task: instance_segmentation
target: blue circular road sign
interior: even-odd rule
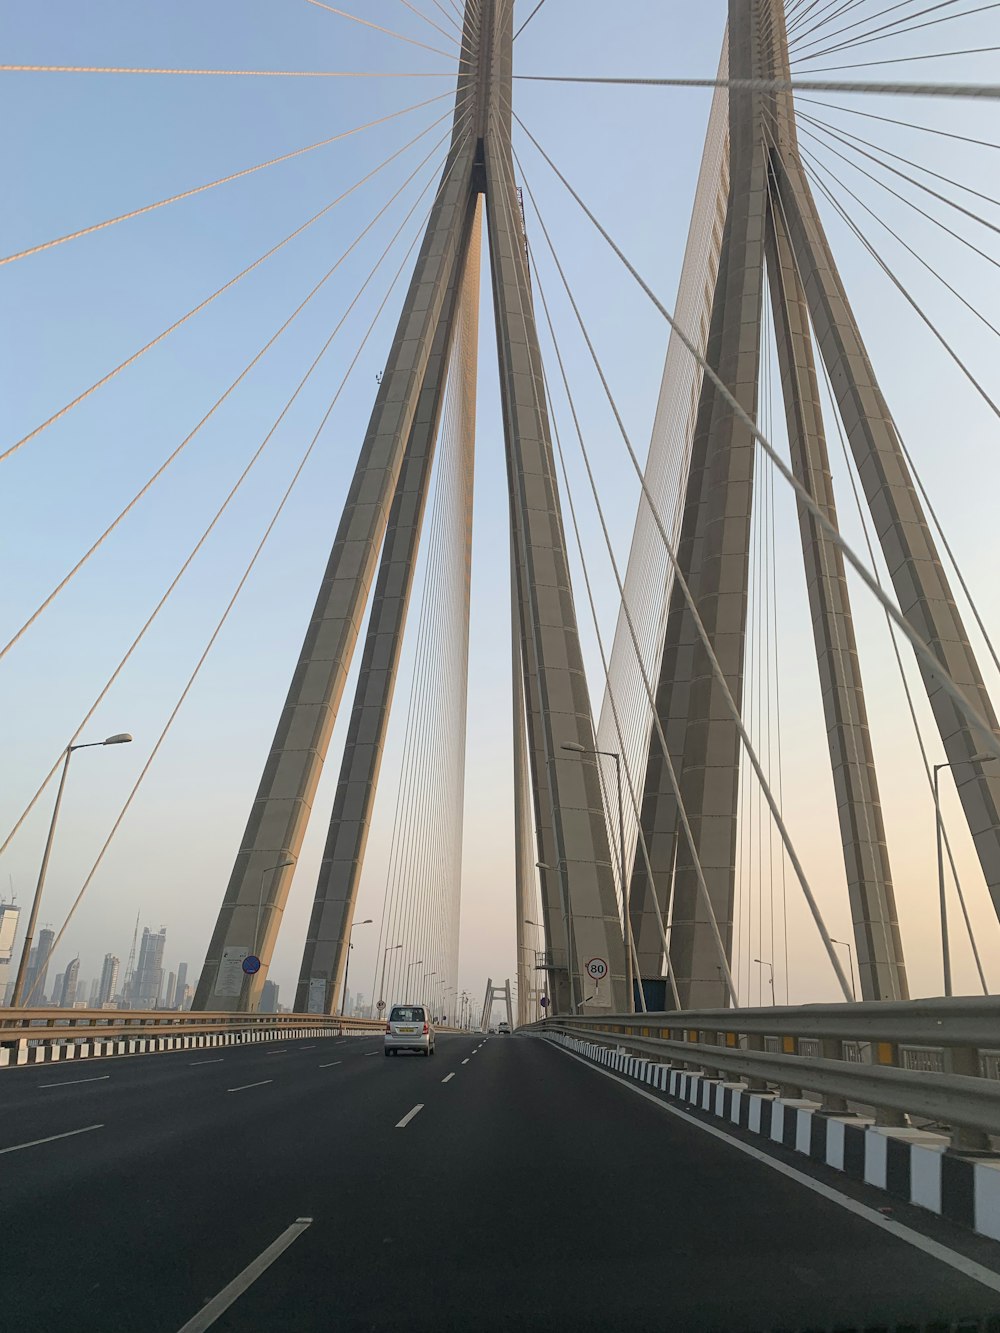
[[[249,955],[242,961],[242,970],[248,975],[256,974],[260,970],[261,962],[259,958],[253,955]]]

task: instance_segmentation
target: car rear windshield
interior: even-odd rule
[[[421,1022],[425,1021],[425,1010],[421,1007],[394,1006],[390,1015],[390,1022]]]

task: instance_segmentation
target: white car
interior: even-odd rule
[[[506,1022],[501,1022],[499,1025],[497,1030],[499,1035],[511,1035],[511,1026]]]
[[[386,1057],[396,1054],[400,1051],[410,1051],[429,1056],[434,1054],[435,1038],[429,1010],[421,1005],[394,1005],[390,1011],[386,1025],[384,1041],[384,1053]]]

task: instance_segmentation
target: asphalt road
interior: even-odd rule
[[[293,1330],[764,1330],[980,1317],[1000,1311],[1000,1293],[796,1182],[539,1039],[439,1036],[436,1057],[383,1059],[380,1038],[320,1039],[0,1072],[0,1149],[47,1140],[0,1156],[0,1329],[28,1333],[177,1333],[262,1255],[253,1280],[211,1327],[214,1332]],[[1000,1272],[1000,1248],[935,1223],[934,1237]],[[852,1196],[885,1205],[885,1197],[852,1185]]]

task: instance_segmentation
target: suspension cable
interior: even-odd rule
[[[46,965],[55,952],[109,848],[160,748],[250,575],[303,471],[352,372],[394,289],[423,233],[426,222],[426,217],[418,229],[355,353],[312,439],[301,457],[296,469],[232,595],[151,751],[91,869],[37,973],[34,983],[24,1002],[26,1006],[42,976]],[[435,199],[440,195],[440,184]]]
[[[160,333],[22,437],[15,441],[0,454],[1,464],[126,369],[250,273],[375,176],[448,117],[449,112],[433,122],[405,145],[385,159],[351,186],[272,247]]]
[[[105,698],[127,663],[239,489],[330,344],[374,276],[434,180],[432,176],[417,198],[386,248],[353,299],[316,360],[312,365],[260,446],[192,549],[155,607],[70,738],[70,745],[75,741]],[[62,752],[56,759],[43,780],[0,846],[0,855],[5,850],[42,794],[57,770],[62,759]],[[407,181],[381,211],[383,214],[406,185]],[[363,232],[352,245],[352,250],[362,238]],[[377,221],[377,217],[367,226],[366,231]]]
[[[444,93],[383,117],[231,174],[111,218],[0,258],[0,266],[14,262],[153,211],[175,202],[195,196],[214,188],[300,156],[429,105],[451,95]]]
[[[641,77],[545,75],[515,75],[513,79],[523,81],[602,85],[625,85],[688,88],[723,88],[736,91],[790,93],[806,91],[852,93],[875,95],[915,96],[991,100],[1000,100],[1000,84],[983,84],[961,83],[938,84],[893,82],[887,83],[818,80],[814,79],[723,78],[705,79]]]

